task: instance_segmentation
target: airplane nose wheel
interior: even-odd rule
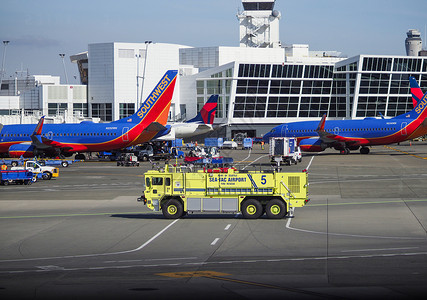
[[[369,154],[370,150],[370,149],[366,147],[362,147],[360,150],[360,153],[363,154]]]

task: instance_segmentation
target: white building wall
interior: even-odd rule
[[[120,103],[134,103],[136,111],[140,105],[140,100],[144,101],[154,88],[167,70],[174,69],[179,70],[179,49],[189,47],[181,45],[157,43],[105,43],[101,44],[89,44],[89,107],[93,103],[113,103],[113,120],[118,120],[120,113]],[[179,76],[175,86],[174,95],[172,101],[175,107],[175,114],[179,114]],[[139,86],[137,89],[137,75],[139,79]]]

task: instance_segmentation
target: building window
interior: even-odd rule
[[[74,103],[73,106],[73,112],[74,116],[88,117],[88,112],[87,103]]]
[[[67,103],[48,103],[48,115],[51,116],[64,115],[68,107]]]
[[[240,64],[239,67],[239,72],[238,76],[241,77],[269,77],[270,73],[271,65],[261,64]]]
[[[422,59],[412,58],[395,58],[394,60],[393,71],[415,72],[420,72],[422,63]]]
[[[135,104],[133,103],[120,103],[119,106],[119,119],[125,118],[134,114],[135,112]]]
[[[93,103],[92,106],[92,117],[96,117],[101,119],[103,121],[112,121],[112,104],[110,103]]]

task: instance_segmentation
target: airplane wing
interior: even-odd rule
[[[56,141],[52,140],[42,136],[41,138],[42,144],[46,147],[50,147],[60,149],[65,152],[82,152],[87,151],[87,147],[83,145],[79,144],[71,144],[63,143]]]
[[[326,119],[326,114],[324,114],[316,130],[319,136],[322,141],[323,142],[327,144],[340,143],[344,143],[349,146],[361,146],[369,144],[369,142],[367,139],[359,138],[351,138],[345,137],[327,132],[324,128]]]

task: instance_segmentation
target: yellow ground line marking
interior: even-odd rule
[[[384,147],[395,151],[400,152],[404,154],[405,154],[421,159],[427,159],[427,157],[422,157],[417,155],[411,154],[407,152],[391,147],[386,145],[384,145]]]
[[[177,278],[201,277],[237,283],[261,287],[272,289],[284,290],[302,294],[314,295],[315,296],[331,298],[341,298],[339,297],[334,297],[330,295],[323,294],[304,290],[293,288],[283,287],[272,285],[255,282],[236,279],[223,277],[221,276],[231,276],[231,274],[223,273],[212,271],[196,271],[192,272],[183,272],[161,273],[157,273],[156,275],[164,276],[168,277]]]

